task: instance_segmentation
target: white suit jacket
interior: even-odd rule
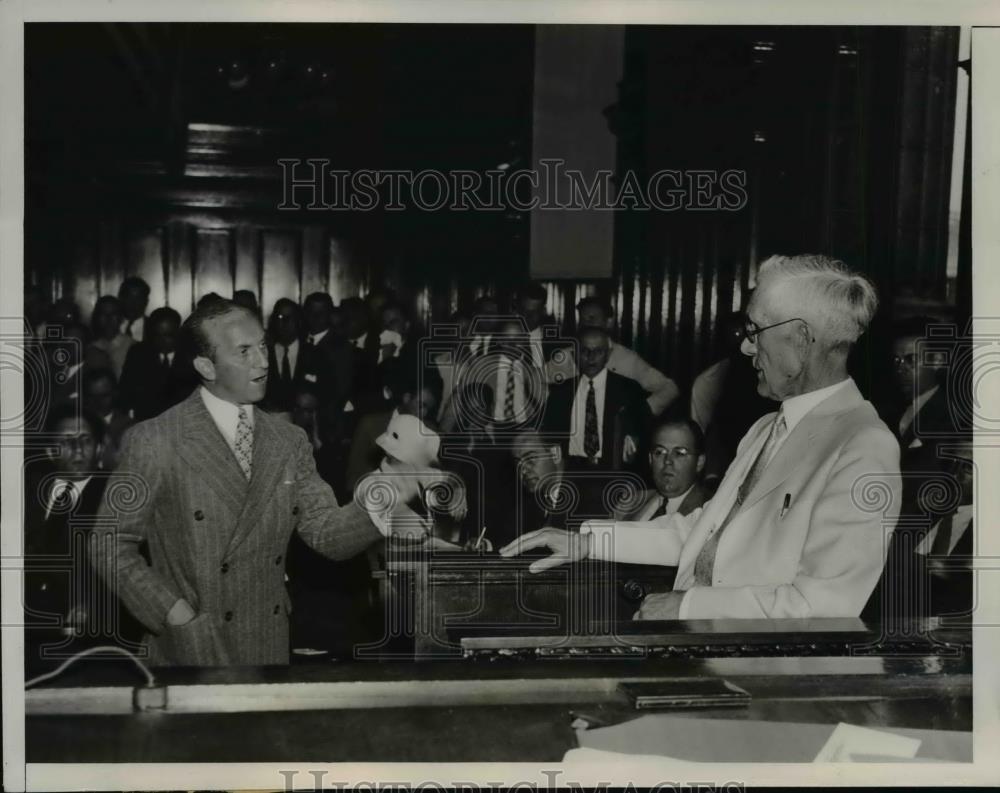
[[[714,498],[685,518],[675,514],[652,523],[589,522],[581,529],[595,534],[591,556],[615,561],[679,566],[674,590],[686,590],[679,613],[680,619],[749,618],[855,617],[860,614],[883,569],[889,540],[898,518],[901,490],[898,441],[851,381],[808,412],[786,437],[744,503],[719,538],[711,586],[695,586],[694,565],[700,550],[731,510],[739,486],[766,440],[774,412],[759,419],[744,436]]]

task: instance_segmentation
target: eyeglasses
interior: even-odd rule
[[[658,462],[663,460],[664,458],[668,458],[672,461],[677,462],[683,461],[694,453],[686,447],[667,448],[658,446],[651,451],[651,457]]]
[[[797,321],[803,322],[808,328],[808,323],[803,319],[796,317],[764,327],[758,327],[749,319],[745,321],[743,331],[744,337],[752,344],[756,344],[757,336],[766,330]]]
[[[892,361],[894,367],[899,368],[904,366],[908,368],[913,368],[917,360],[917,357],[915,353],[909,353],[901,356],[893,354]]]

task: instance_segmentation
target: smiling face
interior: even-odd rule
[[[204,322],[204,330],[214,349],[212,357],[200,356],[195,358],[194,364],[209,391],[219,398],[234,404],[247,404],[259,401],[264,397],[268,370],[268,353],[263,328],[256,318],[241,309]]]
[[[804,321],[793,321],[773,327],[767,327],[795,318],[796,303],[790,290],[778,284],[769,283],[756,289],[746,312],[748,325],[753,328],[769,328],[757,334],[753,342],[745,338],[741,346],[741,351],[752,358],[754,367],[757,371],[757,390],[761,396],[778,401],[803,393],[810,339],[810,331]]]

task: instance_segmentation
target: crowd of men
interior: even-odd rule
[[[286,663],[291,613],[291,645],[339,648],[381,632],[381,615],[372,604],[368,549],[379,545],[387,527],[354,498],[357,485],[416,448],[431,449],[429,464],[459,481],[463,507],[440,521],[428,510],[427,533],[458,548],[485,543],[507,556],[542,546],[554,552],[533,570],[591,555],[678,566],[676,591],[647,598],[638,615],[647,618],[849,616],[880,607],[878,598],[934,558],[972,553],[972,440],[950,406],[945,359],[920,354],[930,317],[912,318],[897,325],[893,363],[899,400],[872,406],[847,374],[848,353],[870,324],[879,300],[869,281],[833,259],[776,256],[764,263],[747,310],[725,318],[726,356],[699,374],[686,394],[669,375],[669,361],[654,365],[620,342],[612,304],[595,295],[580,300],[572,327],[558,328],[547,311],[545,288],[527,282],[508,306],[489,293],[430,328],[421,328],[412,307],[386,287],[335,303],[326,292],[278,300],[263,321],[254,293],[206,294],[186,321],[170,306],[149,310],[149,286],[136,277],[96,301],[88,327],[68,297],[47,304],[36,289],[25,294],[25,314],[48,379],[26,383],[26,402],[45,396],[47,453],[25,461],[26,605],[38,644],[61,632],[69,648],[84,634],[94,641],[144,642],[159,663]],[[114,515],[116,528],[104,541],[79,542],[79,531],[111,513],[104,490],[138,480],[142,505]],[[972,603],[968,579],[938,581],[911,610],[922,613],[960,613]],[[102,572],[106,592],[71,584],[89,577],[31,560],[82,557]],[[854,491],[868,476],[879,480],[891,496],[880,512],[866,511]],[[927,483],[939,480],[957,483],[949,503],[926,504]]]

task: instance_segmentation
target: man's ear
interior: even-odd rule
[[[216,374],[214,364],[207,356],[196,356],[193,362],[194,367],[198,374],[205,380],[210,382],[216,380]]]
[[[696,470],[699,475],[702,473],[706,463],[706,454],[702,453],[698,455],[696,462]]]

